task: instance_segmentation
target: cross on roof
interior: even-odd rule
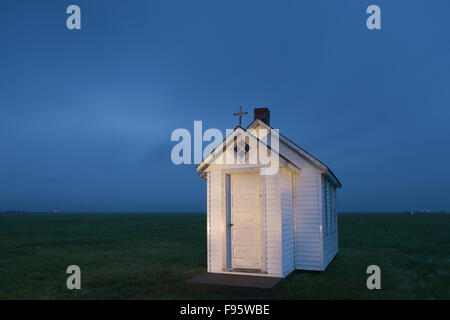
[[[239,116],[239,126],[241,126],[242,119],[242,115],[246,115],[249,113],[245,112],[242,112],[242,106],[240,106],[240,112],[232,114],[235,116]]]

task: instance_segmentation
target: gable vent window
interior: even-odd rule
[[[247,139],[241,138],[235,143],[234,148],[235,149],[233,149],[238,158],[242,160],[242,159],[246,159],[245,158],[248,153],[250,149],[250,148],[249,144],[245,141]]]

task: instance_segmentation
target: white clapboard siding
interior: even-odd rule
[[[292,173],[287,170],[282,170],[280,177],[281,205],[282,227],[282,257],[283,269],[282,267],[283,277],[284,277],[291,273],[294,269],[294,229],[293,204]]]
[[[208,198],[209,196],[208,221],[209,225],[208,232],[208,272],[221,272],[223,267],[222,260],[223,255],[222,248],[223,250],[222,239],[222,190],[224,190],[222,184],[222,178],[220,170],[212,170],[208,175]]]
[[[265,243],[266,247],[266,269],[269,276],[282,277],[282,238],[281,213],[280,180],[281,180],[279,171],[276,175],[270,175],[265,177],[265,193],[264,197],[265,201],[264,208],[265,206],[265,229],[266,239]]]
[[[207,186],[207,232],[207,259],[207,271],[210,272],[210,261],[211,257],[210,250],[210,203],[211,205],[210,196],[210,190],[211,190],[210,186],[211,180],[210,176],[210,172],[207,172],[207,176],[206,180]]]
[[[306,167],[301,170],[300,174],[295,176],[294,183],[295,207],[295,228],[296,232],[295,243],[295,268],[301,270],[321,270],[322,258],[322,249],[320,205],[320,187],[319,182],[320,174],[317,169],[310,167]]]
[[[294,219],[295,223],[294,261],[295,269],[302,270],[322,270],[322,261],[323,247],[320,227],[321,223],[320,182],[320,171],[307,160],[291,149],[283,143],[280,143],[280,152],[301,169],[299,174],[294,175],[294,211],[295,215]]]

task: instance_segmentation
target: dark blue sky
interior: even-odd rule
[[[415,209],[450,210],[450,1],[445,1],[170,1],[35,1],[1,0],[0,5],[0,210],[123,211],[199,211],[205,209],[205,182],[198,178],[194,166],[175,166],[170,162],[171,132],[177,128],[192,129],[194,120],[203,120],[203,128],[233,128],[238,122],[232,115],[241,104],[250,114],[255,106],[269,106],[272,114],[272,125],[332,168],[345,186],[338,193],[339,211],[399,211]],[[69,31],[66,27],[66,7],[77,3],[82,9],[82,31]],[[382,11],[382,30],[368,31],[365,10],[371,4],[378,4]],[[249,116],[243,119],[246,126],[251,120]]]

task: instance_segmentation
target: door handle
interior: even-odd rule
[[[235,224],[231,223],[227,226],[231,227]]]

